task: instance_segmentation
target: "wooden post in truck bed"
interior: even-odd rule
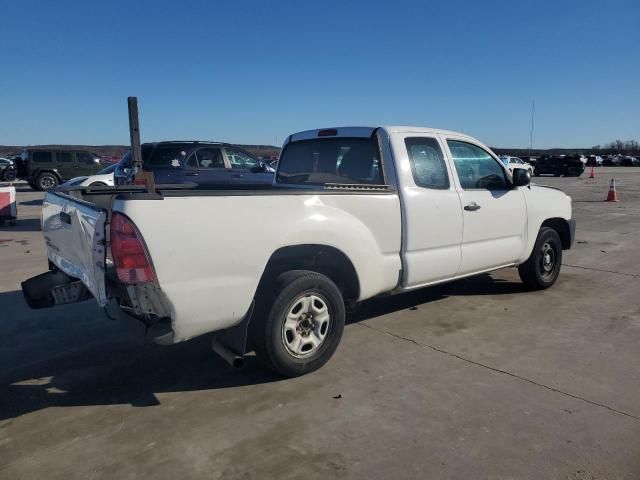
[[[148,192],[155,193],[155,186],[153,172],[144,172],[141,151],[138,110],[137,97],[128,97],[128,104],[129,124],[132,162],[132,167],[135,173],[134,184],[145,185]]]

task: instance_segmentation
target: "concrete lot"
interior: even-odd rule
[[[243,371],[233,371],[209,350],[207,337],[172,347],[145,345],[141,328],[108,320],[93,302],[41,311],[29,311],[19,291],[21,281],[46,269],[44,245],[39,228],[40,194],[19,185],[19,225],[0,231],[0,479],[153,478],[157,480],[180,478],[440,478],[589,479],[640,478],[640,191],[640,168],[598,168],[598,178],[543,178],[535,181],[560,187],[572,196],[578,225],[576,246],[565,254],[563,272],[555,287],[545,292],[524,292],[514,268],[397,297],[367,302],[349,321],[340,349],[329,364],[313,375],[291,380],[275,379],[251,359]],[[617,181],[620,203],[603,203],[612,175]]]

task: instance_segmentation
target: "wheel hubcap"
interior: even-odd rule
[[[48,177],[46,177],[41,180],[41,186],[45,189],[49,189],[53,187],[54,186],[54,182],[52,178]]]
[[[317,294],[306,294],[293,301],[283,324],[282,333],[282,340],[285,347],[290,354],[297,357],[306,357],[316,352],[324,342],[329,332],[331,319],[328,307],[324,298]]]
[[[554,270],[556,261],[555,260],[556,256],[553,247],[549,243],[545,243],[542,247],[541,264],[541,269],[542,273],[546,275],[550,275]]]

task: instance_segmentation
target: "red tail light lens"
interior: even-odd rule
[[[120,281],[126,284],[133,284],[151,282],[155,280],[155,274],[150,259],[138,230],[128,217],[118,213],[113,213],[111,221],[111,228],[110,232],[111,244],[111,250],[118,277]]]

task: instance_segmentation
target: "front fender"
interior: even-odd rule
[[[524,189],[527,212],[527,238],[524,255],[520,260],[523,262],[527,260],[532,252],[539,232],[543,224],[549,225],[559,230],[560,235],[563,240],[563,248],[569,248],[573,241],[575,230],[575,220],[572,219],[572,209],[571,198],[559,189],[533,184],[529,188]],[[564,228],[567,233],[567,238],[563,238],[564,234]]]

